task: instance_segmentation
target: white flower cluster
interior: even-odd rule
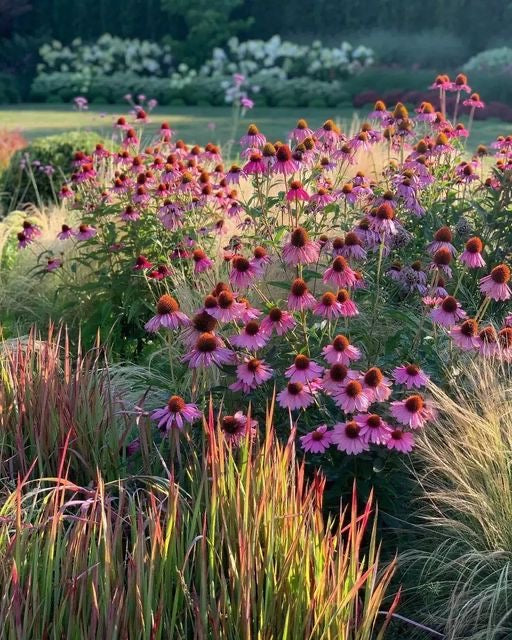
[[[239,72],[253,81],[263,80],[270,77],[280,80],[297,77],[308,77],[314,79],[330,79],[357,72],[373,64],[373,50],[363,46],[354,47],[346,41],[338,47],[324,47],[320,41],[316,41],[309,45],[300,45],[283,40],[277,35],[266,41],[260,40],[252,40],[241,42],[235,37],[229,40],[225,49],[215,47],[211,59],[204,64],[200,71],[200,75],[227,77]]]
[[[80,38],[74,39],[68,47],[55,40],[42,46],[39,51],[42,61],[37,67],[39,74],[60,72],[65,73],[82,74],[85,80],[96,76],[109,75],[119,72],[129,72],[159,76],[167,75],[171,68],[172,59],[170,47],[144,40],[132,39],[124,39],[104,34],[93,44],[84,44]]]
[[[500,73],[507,72],[512,72],[512,48],[504,46],[499,48],[490,49],[482,52],[474,56],[464,65],[463,70],[466,72],[480,71],[493,73],[494,72]]]

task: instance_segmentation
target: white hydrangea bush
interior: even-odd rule
[[[496,48],[483,51],[473,57],[464,65],[463,70],[468,73],[478,71],[492,73],[512,73],[512,48],[504,46],[505,47]]]

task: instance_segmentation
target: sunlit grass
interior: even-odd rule
[[[129,109],[128,104],[112,105],[92,105],[88,111],[79,113],[73,110],[72,105],[51,105],[21,104],[16,106],[0,107],[0,126],[9,129],[20,129],[24,136],[28,139],[80,129],[92,129],[109,137],[114,117],[126,113]],[[232,113],[229,107],[196,106],[192,107],[158,107],[153,113],[154,126],[163,120],[167,120],[176,131],[176,136],[194,144],[204,144],[209,141],[224,142],[232,136]],[[343,107],[325,108],[280,108],[257,107],[246,115],[240,126],[239,134],[243,131],[244,125],[254,120],[270,139],[284,139],[296,119],[303,117],[318,127],[326,118],[332,118],[340,122],[345,128],[349,127],[354,114],[363,119],[370,109],[355,110],[348,105]],[[512,129],[512,125],[493,119],[474,123],[470,142],[471,146],[490,143],[498,134],[506,134]]]

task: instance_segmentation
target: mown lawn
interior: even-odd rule
[[[115,117],[126,113],[129,105],[93,105],[88,112],[79,113],[67,104],[51,105],[29,104],[0,107],[0,128],[20,129],[27,139],[79,129],[95,130],[108,136]],[[224,142],[232,137],[232,113],[229,107],[199,106],[197,107],[159,107],[153,113],[154,127],[163,120],[167,120],[178,136],[190,143],[204,144],[209,141]],[[344,128],[349,128],[353,118],[364,118],[368,110],[354,110],[351,106],[339,108],[254,108],[240,124],[237,134],[241,134],[246,124],[254,120],[270,139],[279,139],[284,137],[298,118],[303,117],[316,127],[329,117],[339,121]],[[497,135],[511,133],[512,124],[493,119],[474,123],[471,139],[471,146],[490,143]]]

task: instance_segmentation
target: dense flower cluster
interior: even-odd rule
[[[221,150],[211,142],[203,148],[173,140],[173,132],[165,122],[148,148],[139,143],[148,114],[139,109],[131,118],[120,117],[114,126],[121,145],[113,153],[99,143],[92,153],[75,152],[75,172],[59,194],[86,215],[78,227],[63,225],[59,237],[62,241],[104,246],[111,269],[128,269],[148,286],[156,303],[154,315],[143,319],[149,337],[172,332],[174,344],[181,344],[180,366],[192,372],[191,403],[174,394],[166,406],[152,414],[161,428],[181,427],[199,417],[200,390],[209,395],[208,372],[220,367],[227,405],[237,407],[248,398],[267,398],[275,386],[276,399],[284,417],[300,425],[304,450],[320,453],[333,445],[350,455],[378,449],[393,449],[407,454],[413,447],[415,430],[423,428],[434,412],[425,389],[431,373],[425,363],[429,341],[463,358],[472,353],[512,361],[512,324],[506,308],[511,297],[509,267],[485,254],[488,239],[480,223],[481,236],[474,233],[470,197],[483,202],[501,197],[502,179],[512,170],[512,138],[500,137],[494,144],[497,164],[489,177],[484,177],[483,147],[471,158],[463,159],[466,128],[424,102],[413,116],[400,102],[392,110],[379,101],[359,130],[348,136],[330,119],[317,128],[300,119],[284,141],[272,142],[252,123],[242,137],[238,164],[223,165]],[[405,345],[401,353],[385,346],[380,325],[397,324],[384,318],[400,308],[404,324],[391,335],[403,333]],[[253,422],[242,413],[220,419],[232,443],[255,428]],[[386,158],[379,182],[369,178],[358,166],[360,159],[379,152]],[[470,92],[464,75],[453,82],[441,75],[432,86],[439,91]],[[28,221],[18,236],[20,248],[37,241],[38,229]],[[180,292],[185,282],[195,293],[184,312]],[[49,263],[47,269],[65,268],[65,260]]]

